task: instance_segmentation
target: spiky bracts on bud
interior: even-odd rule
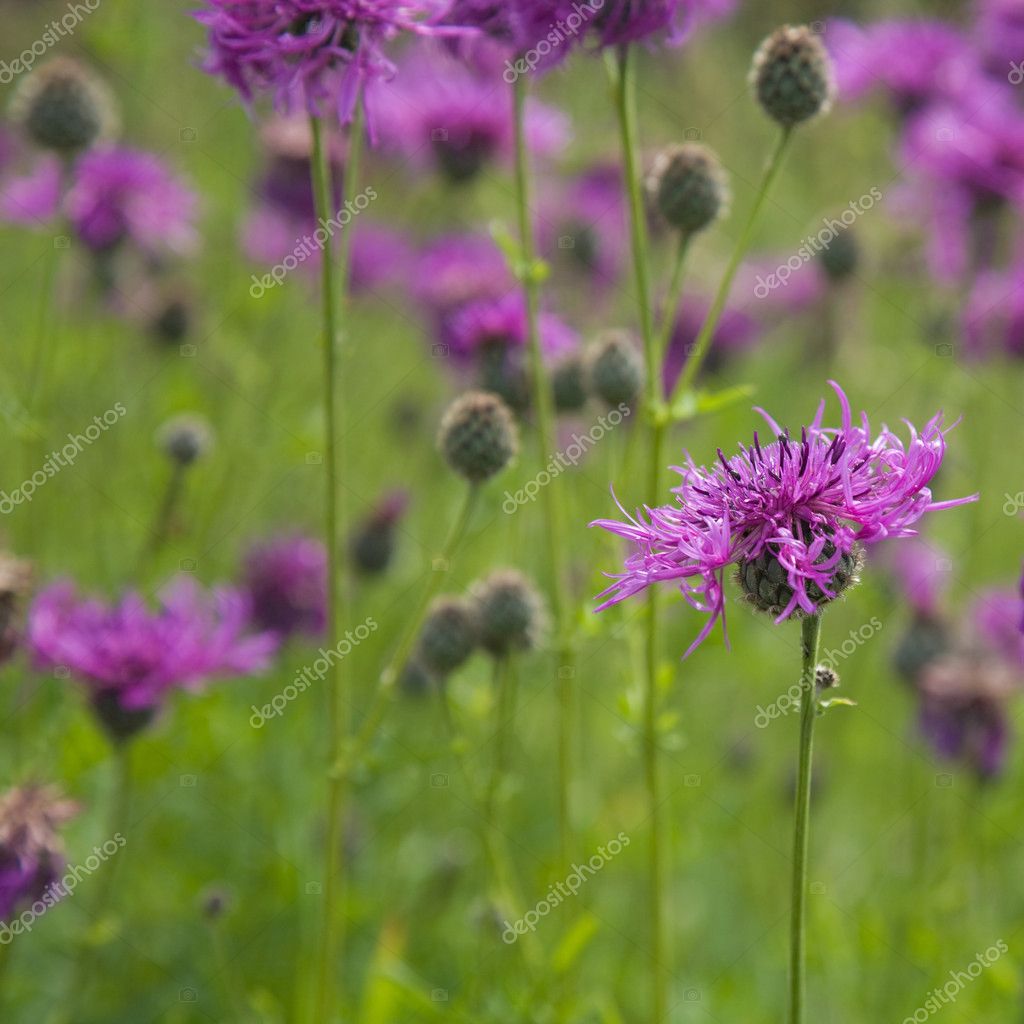
[[[90,70],[78,61],[65,57],[56,57],[27,76],[16,92],[11,107],[12,118],[36,145],[68,157],[114,135],[117,127],[117,114],[112,94],[104,83]]]
[[[576,412],[583,408],[588,398],[586,367],[582,353],[573,353],[561,359],[554,367],[551,376],[555,407],[558,412]]]
[[[743,591],[746,600],[760,610],[778,619],[792,603],[794,591],[788,584],[788,571],[770,549],[766,547],[755,558],[738,562],[736,580]],[[859,581],[859,572],[863,564],[863,551],[858,546],[837,556],[835,545],[827,541],[814,565],[831,568],[827,592],[812,579],[806,583],[807,597],[814,603],[816,611]],[[803,609],[798,609],[796,615],[804,614]]]
[[[760,104],[768,116],[787,129],[828,111],[834,98],[835,84],[831,59],[819,37],[808,26],[782,26],[764,40],[754,55],[750,76],[750,83]]]
[[[472,592],[481,645],[494,656],[501,657],[515,651],[530,650],[536,646],[546,627],[547,617],[544,601],[532,582],[516,570],[507,569],[494,572],[475,586]]]
[[[843,230],[838,232],[818,255],[819,262],[829,280],[835,283],[840,283],[854,274],[858,267],[860,252],[856,237],[850,230]]]
[[[474,610],[465,599],[447,596],[436,599],[431,606],[424,621],[419,638],[416,660],[428,672],[439,677],[447,676],[467,660],[477,645],[479,638],[479,625]]]
[[[202,417],[194,414],[181,414],[170,419],[158,430],[157,443],[171,461],[182,467],[190,466],[205,455],[213,445],[214,435],[209,423]]]
[[[438,447],[453,470],[472,484],[481,484],[503,470],[518,452],[518,433],[512,413],[504,402],[494,394],[476,391],[461,395],[449,406],[441,421],[438,437]]]
[[[729,191],[725,173],[716,155],[707,147],[698,143],[686,143],[668,147],[659,153],[648,176],[646,184],[651,203],[667,223],[687,235],[699,232],[710,226],[723,212],[729,201]]]
[[[628,332],[613,329],[601,335],[592,345],[588,354],[588,377],[590,391],[613,409],[621,404],[632,405],[640,395],[644,382],[644,369],[642,355]]]

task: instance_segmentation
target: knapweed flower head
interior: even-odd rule
[[[1015,666],[1024,673],[1024,634],[1021,630],[1021,624],[1024,617],[1024,599],[1017,588],[990,588],[981,593],[974,602],[970,611],[975,634],[975,640],[1010,666]]]
[[[587,353],[587,378],[589,390],[607,406],[613,408],[622,404],[631,405],[637,400],[643,388],[645,371],[642,354],[635,339],[626,331],[613,329],[604,332],[590,346]]]
[[[150,722],[169,692],[178,688],[196,690],[213,677],[248,675],[265,670],[279,643],[275,634],[250,632],[249,602],[240,592],[222,587],[207,593],[191,580],[177,579],[160,594],[157,608],[150,608],[140,594],[129,592],[113,605],[94,598],[81,598],[70,582],[55,583],[38,595],[29,613],[28,643],[38,670],[62,669],[85,685],[96,713],[115,739],[125,739]]]
[[[952,577],[952,563],[947,553],[930,542],[917,537],[899,543],[883,544],[877,549],[880,564],[889,570],[900,597],[918,617],[934,619],[939,617],[943,599]]]
[[[378,121],[381,146],[398,154],[414,166],[434,167],[452,184],[463,184],[473,180],[488,166],[497,162],[511,164],[514,154],[514,128],[510,88],[500,75],[475,71],[446,51],[434,46],[424,46],[405,56],[393,82],[378,104]],[[566,146],[570,136],[568,118],[558,110],[531,100],[527,107],[525,129],[528,149],[539,156],[554,156]]]
[[[414,295],[430,314],[441,320],[469,302],[482,299],[496,299],[510,292],[516,284],[503,254],[492,238],[485,234],[466,232],[439,236],[428,243],[419,253],[413,269]]]
[[[732,13],[736,0],[604,0],[603,4],[593,5],[599,9],[592,19],[599,47],[608,47],[661,38],[673,46],[683,42],[697,26],[706,22],[722,18]]]
[[[593,523],[631,542],[636,547],[611,585],[600,596],[600,610],[661,582],[674,581],[691,607],[711,615],[687,655],[708,636],[717,620],[725,615],[724,573],[732,566],[749,601],[774,615],[777,622],[818,611],[854,581],[860,558],[860,546],[915,533],[913,527],[925,514],[976,500],[976,496],[942,502],[934,501],[928,485],[943,462],[947,432],[938,413],[919,432],[908,422],[909,439],[906,443],[885,426],[873,439],[866,412],[855,422],[846,396],[836,382],[830,382],[839,399],[843,417],[840,428],[822,427],[825,400],[798,440],[760,409],[775,440],[763,444],[755,431],[753,443],[728,459],[720,448],[717,463],[701,468],[688,456],[685,466],[675,468],[681,478],[673,505],[646,508],[625,521],[603,520]]]
[[[25,785],[10,789],[0,797],[0,921],[9,920],[18,907],[42,899],[47,890],[60,876],[64,863],[64,848],[58,829],[78,813],[79,807],[50,786]]]
[[[808,26],[787,26],[778,29],[765,39],[754,55],[750,76],[750,84],[765,113],[786,130],[828,111],[836,91],[831,60],[819,37]]]
[[[494,572],[473,586],[472,595],[479,631],[480,645],[495,657],[503,657],[515,651],[526,651],[535,648],[547,627],[547,613],[544,601],[534,583],[516,570],[502,569]]]
[[[214,443],[213,429],[204,417],[190,413],[183,413],[170,418],[157,430],[156,443],[170,461],[180,467],[187,467],[204,457],[210,450]]]
[[[456,42],[457,52],[472,63],[500,70],[504,62],[506,80],[511,84],[517,76],[534,70],[550,68],[564,59],[578,39],[581,27],[570,28],[566,20],[572,12],[572,3],[565,0],[517,0],[513,3],[503,0],[453,0],[444,19],[445,23],[474,30],[474,34],[460,37]],[[481,39],[491,45],[481,58]],[[492,47],[502,57],[499,61],[491,51]]]
[[[420,633],[415,660],[434,675],[443,678],[462,665],[471,656],[479,641],[479,625],[474,608],[462,597],[443,596],[436,599],[429,608]]]
[[[254,629],[269,632],[285,638],[298,634],[318,636],[326,629],[328,572],[326,551],[319,539],[293,534],[273,537],[253,545],[245,556],[241,586],[248,599],[251,622]]]
[[[363,521],[358,524],[350,539],[350,554],[356,571],[365,576],[374,576],[385,572],[393,561],[397,540],[398,528],[408,506],[410,496],[406,490],[392,490],[380,498]]]
[[[1024,52],[1024,10],[1018,0],[978,0],[974,5],[976,10],[973,27],[973,40],[987,69],[992,73],[1000,76],[1012,73],[1014,68],[1019,68]]]
[[[441,421],[438,434],[438,448],[451,468],[471,485],[479,485],[503,470],[518,452],[518,432],[513,415],[505,402],[495,394],[473,390],[462,395],[449,406]]]
[[[1003,356],[1019,359],[1024,357],[1024,282],[1024,264],[1019,262],[1005,269],[991,269],[978,274],[973,283],[961,316],[961,328],[966,356],[979,359]]]
[[[249,103],[261,94],[269,94],[280,112],[304,111],[317,116],[335,115],[342,125],[351,122],[361,90],[368,98],[376,82],[392,77],[395,69],[385,52],[388,43],[402,33],[453,35],[458,29],[438,25],[449,5],[448,0],[207,0],[195,17],[208,29],[209,53],[203,69],[224,78]]]
[[[651,204],[670,226],[688,235],[702,231],[711,225],[728,205],[730,195],[726,175],[717,157],[711,149],[698,143],[686,143],[667,147],[658,154],[646,183]]]

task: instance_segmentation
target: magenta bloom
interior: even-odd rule
[[[511,87],[499,74],[475,71],[443,49],[422,47],[404,58],[391,87],[378,104],[378,120],[381,143],[414,165],[435,167],[451,182],[458,184],[473,180],[485,166],[497,162],[511,164],[514,154],[514,132]],[[527,145],[536,154],[550,157],[566,147],[570,135],[568,118],[557,110],[532,101],[527,109]]]
[[[698,467],[689,456],[685,466],[676,468],[682,479],[673,505],[646,508],[624,522],[603,519],[594,523],[636,545],[615,582],[602,593],[599,611],[662,581],[674,581],[691,607],[712,614],[687,654],[701,643],[725,611],[724,571],[736,564],[742,583],[750,573],[765,574],[779,606],[776,621],[816,612],[820,603],[837,596],[836,575],[850,569],[858,545],[914,535],[913,525],[926,513],[974,501],[977,496],[943,502],[933,501],[928,485],[942,463],[946,445],[941,413],[932,418],[920,433],[908,423],[910,437],[906,445],[885,426],[873,440],[866,413],[855,425],[846,395],[835,382],[830,382],[841,403],[842,427],[822,428],[825,400],[797,441],[763,410],[759,410],[777,440],[762,445],[755,432],[753,445],[728,459],[719,448],[719,460],[709,468]]]
[[[856,101],[875,89],[884,90],[900,113],[906,113],[937,97],[958,95],[981,76],[970,42],[954,26],[937,20],[886,20],[863,28],[845,20],[837,19],[829,22],[823,37],[833,59],[840,101]]]
[[[735,0],[605,0],[592,20],[601,47],[617,46],[663,36],[669,44],[680,44],[701,24],[728,16],[736,6]]]
[[[361,89],[369,102],[374,84],[394,74],[394,66],[385,55],[386,45],[401,33],[451,35],[459,30],[437,25],[449,6],[447,0],[206,0],[204,8],[194,16],[207,27],[210,52],[203,69],[224,78],[249,103],[260,93],[269,93],[280,112],[304,111],[321,117],[333,111],[342,125],[351,121]]]
[[[244,596],[231,589],[219,589],[206,593],[189,579],[177,579],[161,593],[158,607],[152,611],[140,595],[129,592],[114,606],[92,598],[80,599],[71,583],[56,583],[39,594],[29,612],[28,641],[36,666],[41,669],[64,668],[85,684],[98,715],[117,737],[123,738],[147,723],[169,692],[177,688],[198,689],[212,677],[254,674],[266,668],[278,645],[275,635],[249,633],[249,606]]]
[[[55,886],[64,868],[64,850],[58,829],[78,812],[78,807],[49,786],[29,785],[12,788],[0,797],[0,921],[8,921],[19,907],[29,905],[49,894],[55,901],[66,893]]]
[[[947,554],[930,543],[918,538],[912,538],[900,544],[883,544],[879,551],[881,559],[891,572],[901,595],[919,618],[934,620],[939,619],[941,601],[950,581],[952,564]]]
[[[249,599],[251,620],[254,628],[277,635],[283,639],[301,633],[315,636],[323,633],[326,627],[327,581],[327,553],[318,540],[301,536],[281,536],[256,545],[247,553],[243,575],[243,588]]]
[[[602,163],[596,165],[564,184],[554,188],[543,204],[538,233],[545,257],[571,269],[600,285],[609,285],[618,277],[627,245],[627,217],[623,195],[622,171],[616,163]]]
[[[453,0],[445,20],[449,24],[476,30],[479,35],[468,35],[458,40],[458,53],[477,66],[485,65],[500,71],[494,52],[495,43],[508,67],[525,54],[536,52],[537,62],[525,70],[549,68],[563,60],[576,42],[583,27],[578,24],[574,31],[566,20],[574,8],[571,0]],[[548,43],[543,54],[536,49],[543,39]],[[480,47],[481,37],[492,46]]]
[[[973,34],[987,67],[992,73],[1001,77],[1008,75],[1024,61],[1024,9],[1018,0],[978,0]]]
[[[422,250],[414,268],[414,294],[431,314],[442,317],[471,301],[487,298],[497,299],[517,286],[500,249],[488,235],[467,233],[437,237]]]
[[[977,638],[983,641],[986,647],[1009,665],[1024,669],[1024,635],[1021,630],[1022,620],[1024,616],[1024,601],[1018,589],[993,588],[985,591],[975,601],[971,609],[971,617]]]
[[[982,272],[976,277],[962,315],[962,331],[967,354],[974,358],[985,358],[1003,355],[1019,359],[1024,357],[1024,265],[1018,264],[1006,270],[991,270]]]

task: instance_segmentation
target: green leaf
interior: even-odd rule
[[[558,974],[564,974],[573,967],[598,930],[598,920],[593,914],[585,913],[579,918],[562,938],[552,956],[552,964],[554,971]]]
[[[713,413],[752,396],[757,388],[751,384],[744,384],[712,392],[704,390],[688,393],[672,406],[670,414],[672,422],[684,422],[702,415]]]

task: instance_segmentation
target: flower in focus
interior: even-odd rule
[[[872,440],[866,413],[855,425],[845,393],[831,381],[843,411],[840,428],[823,428],[824,399],[798,441],[760,409],[776,441],[762,445],[755,431],[753,445],[728,459],[719,448],[718,462],[706,469],[687,457],[672,506],[647,507],[626,521],[601,520],[594,523],[634,544],[623,571],[600,596],[602,609],[664,581],[675,581],[690,606],[711,616],[686,654],[698,647],[725,612],[724,571],[732,565],[748,600],[781,621],[795,615],[814,614],[855,580],[861,545],[914,534],[913,526],[924,514],[974,501],[977,496],[936,503],[927,486],[942,464],[947,439],[939,413],[919,432],[909,423],[910,440],[906,444],[886,427]]]
[[[8,921],[20,906],[30,904],[42,899],[60,876],[64,865],[64,848],[57,829],[78,813],[78,806],[48,786],[26,785],[12,788],[0,796],[0,921]]]
[[[203,70],[221,77],[249,103],[264,92],[271,95],[278,110],[285,113],[302,111],[317,116],[336,115],[341,125],[351,122],[361,91],[369,106],[376,83],[393,76],[395,68],[385,53],[387,44],[402,33],[452,35],[460,30],[437,24],[449,5],[447,0],[205,0],[204,8],[194,15],[208,30],[209,53]]]
[[[296,634],[321,635],[326,627],[327,585],[327,555],[320,540],[296,535],[276,537],[253,546],[246,555],[241,586],[248,599],[252,624],[256,630],[271,632],[284,639]]]
[[[93,598],[80,598],[69,582],[56,583],[38,595],[29,612],[28,642],[37,669],[64,669],[85,685],[96,713],[114,739],[124,740],[151,722],[165,697],[176,688],[196,690],[212,677],[253,674],[266,669],[279,641],[274,634],[249,632],[249,603],[240,592],[218,588],[208,593],[189,580],[178,579],[162,591],[157,608],[151,610],[141,596],[131,591],[111,606]]]
[[[448,181],[459,185],[473,180],[488,165],[498,161],[511,164],[514,154],[514,129],[510,88],[500,75],[475,71],[443,49],[422,47],[405,56],[393,84],[379,104],[378,117],[381,144],[415,165],[434,165]],[[526,112],[527,147],[538,156],[552,156],[564,148],[569,138],[568,120],[561,112],[530,100]]]

